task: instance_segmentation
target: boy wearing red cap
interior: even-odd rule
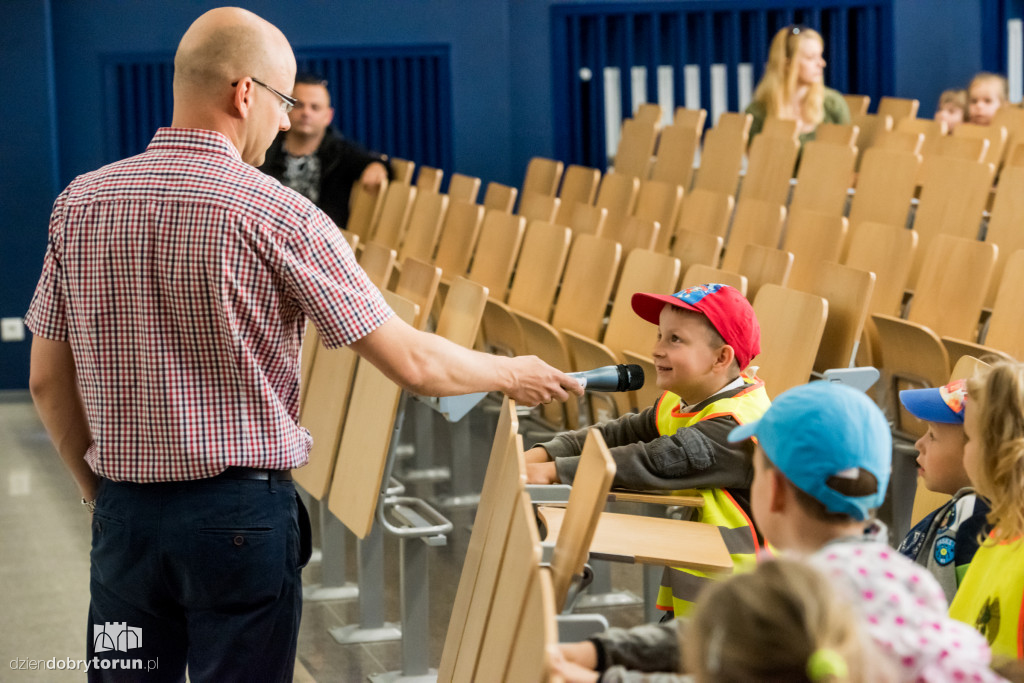
[[[770,405],[763,383],[745,369],[759,352],[760,329],[752,307],[739,291],[724,284],[703,284],[669,295],[637,293],[632,298],[633,309],[641,318],[659,326],[652,355],[657,372],[657,386],[664,392],[653,407],[598,425],[616,463],[615,487],[645,490],[681,491],[702,496],[704,504],[698,513],[701,521],[719,526],[737,566],[753,562],[761,543],[749,518],[749,489],[753,474],[751,443],[730,443],[727,436],[734,427],[759,419]],[[572,483],[586,434],[586,430],[563,433],[525,453],[530,484]],[[708,578],[695,570],[668,569],[658,599],[659,608],[685,614]]]

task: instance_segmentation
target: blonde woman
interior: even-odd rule
[[[813,138],[818,125],[822,123],[850,123],[850,113],[844,99],[838,91],[825,87],[824,76],[823,39],[817,31],[804,26],[789,26],[779,31],[772,40],[765,72],[754,93],[753,100],[745,111],[753,116],[751,137],[760,132],[767,117],[796,120],[798,133],[801,144]]]
[[[1000,362],[980,371],[969,380],[964,427],[967,440],[964,449],[964,466],[978,493],[990,501],[991,509],[988,519],[994,528],[978,550],[950,607],[950,616],[977,628],[989,641],[993,654],[1012,659],[1024,658],[1024,629],[1022,625],[1024,594],[1024,435],[1024,364],[1017,362]]]

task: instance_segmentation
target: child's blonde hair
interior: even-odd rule
[[[779,117],[791,101],[798,86],[799,67],[795,57],[803,40],[815,40],[823,46],[823,40],[820,34],[811,28],[800,26],[789,26],[776,33],[770,45],[768,60],[762,77],[753,95],[753,100],[764,104],[768,117]],[[809,121],[818,124],[824,120],[824,86],[822,82],[811,84],[803,103],[803,112]]]
[[[979,480],[973,482],[979,493],[989,499],[991,507],[988,520],[995,527],[991,536],[992,543],[1012,540],[1024,534],[1024,364],[1014,361],[1000,361],[987,368],[981,368],[968,381],[968,411],[975,411],[980,442],[977,446],[981,459],[980,472],[975,473]]]
[[[951,104],[962,110],[967,111],[967,91],[963,88],[951,88],[947,90],[943,90],[941,95],[939,95],[939,109],[942,109],[945,104]]]
[[[851,604],[837,596],[827,579],[810,566],[794,560],[778,559],[761,562],[754,572],[736,576],[708,587],[698,601],[692,618],[686,628],[679,630],[685,670],[701,681],[731,682],[766,681],[819,683],[826,681],[866,681],[865,648],[871,647]]]
[[[967,91],[968,96],[972,88],[977,84],[985,82],[994,82],[998,84],[999,88],[999,93],[1002,104],[1006,104],[1009,100],[1008,85],[1007,78],[999,74],[988,72],[979,72],[973,77],[968,86]]]
[[[963,89],[948,89],[941,92],[937,109],[940,109],[947,104],[951,104],[961,110],[966,118],[968,101],[967,90]]]

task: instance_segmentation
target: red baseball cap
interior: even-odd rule
[[[663,295],[647,293],[635,293],[631,300],[633,310],[643,319],[657,325],[665,303],[704,314],[727,344],[732,347],[737,361],[741,369],[745,369],[750,362],[760,351],[760,328],[755,314],[749,302],[738,290],[728,285],[715,283],[693,286],[671,295]]]

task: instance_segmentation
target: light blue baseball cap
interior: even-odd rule
[[[823,504],[831,512],[846,514],[858,520],[865,520],[884,500],[891,469],[892,439],[888,423],[880,409],[863,393],[846,386],[825,381],[816,381],[790,389],[778,396],[760,420],[735,427],[728,436],[732,443],[756,436],[767,457],[793,484]],[[832,477],[856,478],[858,468],[867,471],[878,480],[877,490],[872,494],[858,497],[845,495],[828,486],[827,481]]]

